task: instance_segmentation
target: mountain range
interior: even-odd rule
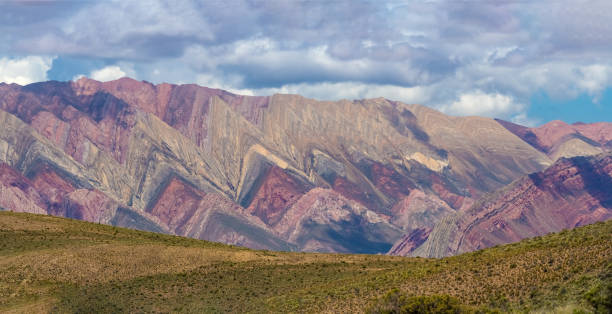
[[[612,123],[572,124],[556,121],[534,128],[483,117],[451,117],[428,107],[382,99],[320,101],[295,95],[243,96],[195,85],[152,84],[125,78],[104,83],[83,78],[73,82],[42,82],[24,86],[0,83],[0,209],[53,215],[137,229],[184,236],[259,249],[294,251],[388,254],[439,257],[480,249],[612,218]]]

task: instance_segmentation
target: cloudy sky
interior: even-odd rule
[[[612,121],[612,0],[556,0],[544,1],[458,0],[352,1],[334,0],[285,1],[227,0],[185,1],[4,1],[0,3],[0,81],[24,84],[47,80],[69,81],[83,75],[104,81],[126,76],[155,83],[195,83],[243,94],[266,95],[277,93],[296,93],[319,99],[353,99],[381,97],[430,106],[449,114],[497,117],[533,126],[554,119],[576,122]]]

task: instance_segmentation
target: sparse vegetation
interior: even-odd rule
[[[551,311],[571,307],[574,311],[605,313],[610,307],[610,292],[612,268],[612,221],[601,223],[463,255],[441,259],[407,258],[372,255],[313,254],[258,251],[172,236],[137,231],[47,216],[1,212],[0,217],[0,311],[43,312],[284,312],[359,312],[369,308],[374,312],[384,313],[380,305],[389,303],[408,308],[444,308],[466,312],[491,311]]]
[[[592,288],[585,294],[585,298],[595,312],[595,313],[599,313],[604,314],[612,312],[612,283],[611,274],[609,271],[606,275],[606,278]],[[609,267],[612,267],[610,264]]]
[[[390,314],[394,313],[401,314],[430,314],[434,313],[447,314],[476,313],[495,313],[494,311],[484,308],[477,309],[463,305],[458,299],[447,295],[440,295],[418,296],[409,297],[402,293],[397,289],[393,289],[371,306],[366,312],[369,314]]]

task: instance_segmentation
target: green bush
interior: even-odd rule
[[[603,314],[612,313],[612,282],[608,282],[599,284],[595,286],[585,293],[585,298],[590,305],[594,308],[595,313],[601,313]]]
[[[397,289],[393,289],[381,298],[376,301],[366,312],[372,314],[394,313],[408,314],[431,313],[459,314],[460,313],[488,313],[488,310],[476,310],[464,305],[456,298],[446,295],[413,296],[409,297],[404,295]]]

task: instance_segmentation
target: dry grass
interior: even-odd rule
[[[612,221],[499,247],[445,259],[404,258],[368,255],[314,254],[257,251],[172,236],[135,231],[47,216],[1,212],[0,217],[0,311],[27,312],[236,312],[358,312],[391,288],[399,288],[408,295],[448,294],[456,297],[467,305],[484,306],[503,311],[525,311],[590,310],[582,295],[592,287],[609,281],[612,270]]]

